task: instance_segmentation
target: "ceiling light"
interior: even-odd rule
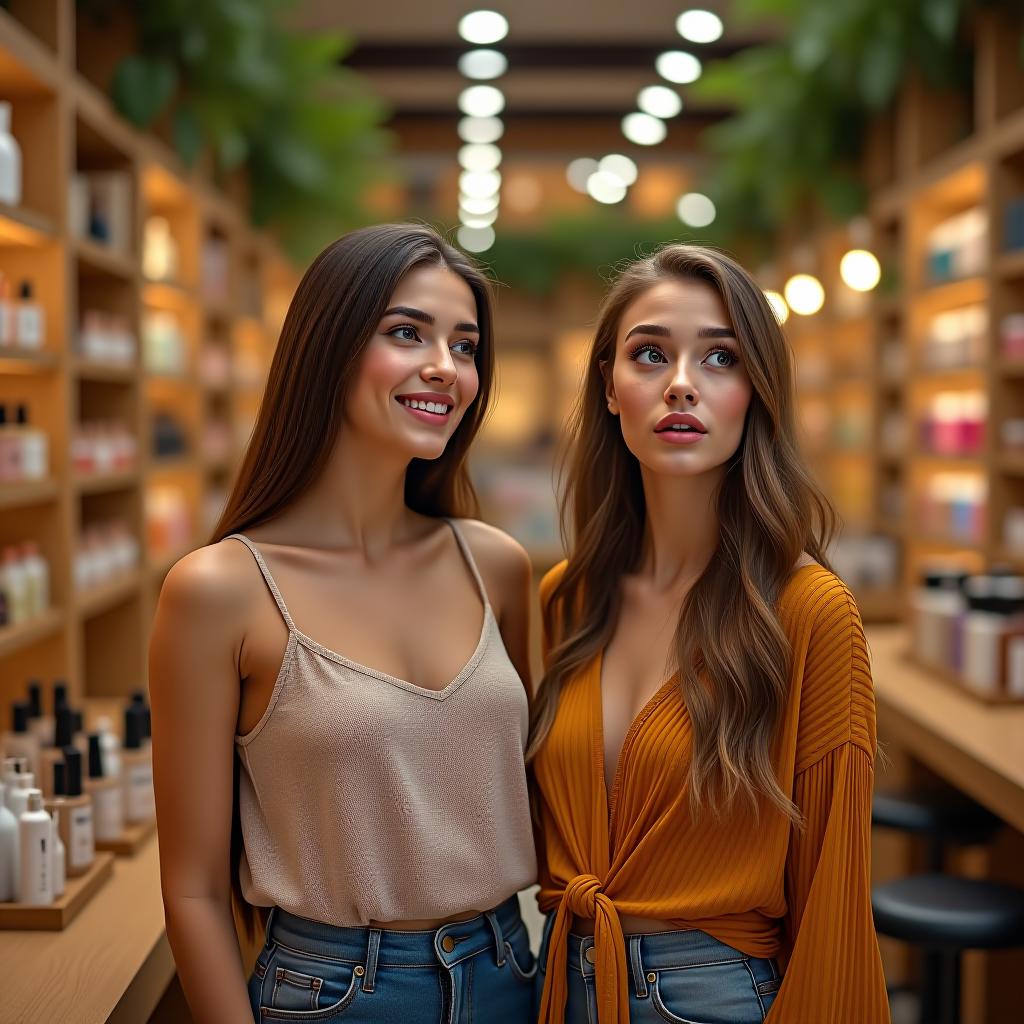
[[[467,116],[460,119],[458,126],[458,135],[461,140],[468,143],[492,143],[497,141],[502,137],[504,129],[503,121],[496,117],[485,117]]]
[[[627,156],[620,154],[609,154],[601,159],[596,169],[611,175],[619,180],[627,187],[633,184],[637,180],[638,172],[636,163]]]
[[[460,221],[462,225],[472,228],[482,228],[491,226],[496,220],[498,215],[498,210],[495,209],[485,214],[472,214],[460,209]]]
[[[461,38],[473,44],[486,46],[498,42],[506,36],[508,31],[508,23],[506,18],[498,12],[487,10],[477,10],[469,13],[462,17],[458,24],[458,31]]]
[[[458,229],[457,238],[459,245],[468,252],[476,253],[485,251],[491,247],[495,240],[495,233],[493,228],[489,226],[481,227],[470,227],[463,225]]]
[[[496,171],[462,171],[459,180],[460,191],[467,196],[473,198],[486,198],[496,195],[500,189],[501,179],[500,173]]]
[[[824,303],[824,290],[819,280],[810,274],[802,273],[793,276],[787,281],[784,290],[784,297],[790,308],[799,315],[809,316],[819,311]]]
[[[716,209],[711,199],[700,193],[693,192],[684,194],[677,203],[677,213],[681,221],[689,226],[699,228],[707,226],[714,221],[716,214]]]
[[[878,285],[881,275],[881,269],[878,259],[870,251],[862,249],[852,249],[843,256],[840,263],[840,273],[843,281],[852,289],[859,292],[866,292],[872,290]]]
[[[722,36],[724,29],[721,19],[715,14],[706,10],[695,9],[684,12],[677,18],[676,29],[681,36],[691,42],[701,44],[713,42],[717,40]]]
[[[499,198],[497,194],[493,194],[485,197],[474,197],[463,194],[460,194],[459,199],[460,210],[473,215],[483,215],[491,212],[497,209],[499,205]]]
[[[656,60],[656,68],[658,73],[667,80],[677,84],[686,84],[694,82],[700,77],[702,69],[701,62],[694,55],[681,51],[668,51],[658,56]]]
[[[620,179],[611,174],[599,170],[592,174],[587,181],[587,193],[597,201],[606,204],[612,204],[620,202],[626,195],[627,189]]]
[[[674,117],[681,111],[683,104],[682,100],[674,90],[666,86],[654,85],[643,88],[638,95],[637,104],[640,110],[653,116],[664,119]]]
[[[466,52],[459,58],[458,65],[459,70],[465,77],[478,80],[487,80],[499,77],[507,71],[508,61],[504,54],[496,50],[488,49],[477,49]]]
[[[582,157],[571,161],[567,168],[566,177],[571,187],[580,193],[586,193],[587,187],[587,179],[599,169],[598,161],[588,157]]]
[[[500,165],[502,158],[502,152],[498,147],[492,144],[465,144],[458,151],[458,161],[461,168],[471,171],[493,171]]]
[[[465,88],[460,94],[458,104],[460,111],[467,115],[475,117],[493,117],[501,112],[504,108],[505,102],[503,93],[498,88],[488,85],[476,85]]]
[[[637,145],[655,145],[663,141],[667,133],[664,122],[657,118],[643,112],[636,112],[628,115],[622,120],[622,130],[627,139]]]

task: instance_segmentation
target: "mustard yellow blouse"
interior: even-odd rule
[[[606,793],[600,684],[601,657],[564,683],[553,728],[533,763],[539,810],[540,909],[555,913],[540,1014],[540,1024],[562,1022],[566,999],[566,941],[574,915],[595,920],[596,983],[599,1024],[628,1024],[628,976],[619,913],[657,919],[681,929],[699,929],[753,957],[778,957],[785,974],[768,1020],[790,1024],[874,1024],[891,1020],[870,903],[870,819],[875,749],[875,706],[867,648],[857,607],[844,583],[819,565],[797,569],[781,593],[776,610],[792,646],[791,698],[782,718],[774,756],[780,785],[798,807],[807,826],[799,831],[777,810],[763,808],[758,820],[741,800],[729,817],[692,819],[688,801],[690,726],[676,677],[667,681],[642,710],[626,734],[610,796]],[[563,561],[541,583],[541,601],[545,607],[565,565]],[[544,661],[554,638],[544,636]]]

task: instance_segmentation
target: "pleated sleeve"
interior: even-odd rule
[[[783,982],[767,1019],[775,1024],[890,1024],[884,977],[871,911],[870,842],[875,736],[875,705],[868,653],[859,615],[846,587],[839,586],[824,598],[813,626],[804,668],[800,731],[793,799],[805,822],[805,829],[793,829],[785,870],[787,913],[784,923]]]

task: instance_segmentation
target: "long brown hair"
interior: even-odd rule
[[[620,609],[620,579],[637,568],[642,554],[646,511],[639,464],[624,442],[618,420],[608,411],[602,363],[613,364],[622,312],[638,295],[665,279],[697,280],[715,288],[726,306],[753,389],[740,445],[728,464],[716,499],[720,528],[717,551],[682,603],[673,645],[682,693],[692,725],[693,745],[689,795],[695,813],[711,800],[715,814],[729,807],[739,793],[749,798],[756,811],[761,797],[796,821],[796,808],[777,783],[770,751],[789,690],[790,647],[774,608],[781,590],[803,552],[827,567],[825,550],[837,527],[836,515],[802,463],[796,439],[791,354],[780,326],[760,288],[738,263],[712,248],[672,243],[622,271],[603,302],[579,397],[569,427],[561,523],[569,562],[545,609],[545,629],[555,642],[532,709],[528,761],[534,757],[552,727],[563,683],[595,658],[611,640]]]
[[[476,356],[480,390],[437,460],[412,460],[405,476],[405,500],[408,507],[426,516],[478,516],[478,504],[466,464],[469,448],[486,415],[493,383],[494,363],[490,283],[473,262],[426,225],[390,224],[358,229],[336,240],[319,254],[302,277],[287,312],[269,372],[256,423],[233,488],[209,542],[214,543],[275,518],[315,481],[324,467],[341,425],[343,406],[359,362],[402,276],[423,264],[441,266],[459,275],[469,285],[476,302],[480,341]],[[236,757],[231,850],[231,883],[236,912],[251,938],[257,924],[257,913],[243,898],[238,871],[242,844],[238,805],[238,765]]]

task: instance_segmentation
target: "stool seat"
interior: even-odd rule
[[[895,791],[875,791],[872,808],[872,823],[876,826],[930,835],[965,844],[987,842],[1002,825],[1002,821],[985,808],[954,790],[918,788]]]
[[[876,929],[882,934],[927,946],[957,949],[991,949],[1024,946],[1024,890],[994,882],[935,874],[927,874],[908,877],[876,886],[871,894]]]

